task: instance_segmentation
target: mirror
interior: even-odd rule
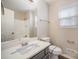
[[[14,16],[15,15],[14,19],[15,18],[15,25],[16,27],[15,28],[16,30],[15,30],[17,34],[20,35],[20,36],[17,37],[18,39],[19,37],[35,37],[36,36],[36,28],[35,28],[35,16],[37,15],[35,13],[34,11],[28,11],[28,12],[15,12]],[[15,36],[17,36],[16,34]],[[18,30],[19,30],[19,31]],[[21,36],[22,35],[22,36]]]
[[[8,9],[8,5],[6,8],[5,4],[3,4],[4,6],[4,10],[5,14],[3,14],[5,15],[1,14],[1,42],[10,41],[10,40],[19,39],[25,37],[37,37],[37,14],[36,9],[34,10],[26,10],[22,11],[24,10],[21,11],[17,9],[17,10],[9,8]],[[3,2],[4,2],[4,1],[3,0]],[[2,12],[2,11],[1,10],[1,12]]]

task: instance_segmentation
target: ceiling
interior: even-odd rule
[[[6,8],[16,11],[21,11],[32,10],[36,8],[36,4],[38,1],[39,0],[34,0],[34,3],[31,2],[27,0],[2,0],[3,6]]]
[[[33,0],[34,2],[33,3],[28,0],[2,0],[3,6],[6,8],[16,11],[20,11],[33,10],[37,7],[37,2],[40,0]],[[44,0],[49,3],[51,0]]]

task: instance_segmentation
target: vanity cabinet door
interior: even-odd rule
[[[35,56],[31,58],[34,59],[42,59],[44,56],[44,51],[41,52]]]
[[[44,52],[46,56],[49,52],[49,48],[46,48],[44,51]]]
[[[48,54],[46,55],[41,59],[49,59],[49,54]]]

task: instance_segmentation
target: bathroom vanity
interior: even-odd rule
[[[29,59],[49,59],[48,47],[46,48],[38,53],[38,54],[35,55],[31,58]]]
[[[23,46],[19,43],[18,43],[14,46],[8,47],[10,48],[2,49],[1,57],[3,57],[0,59],[48,59],[49,57],[48,50],[48,46],[49,48],[50,43],[41,41],[39,40],[30,40],[30,39],[26,41],[28,44],[28,45]],[[2,46],[4,45],[3,43]],[[13,43],[13,42],[12,41],[12,43]],[[12,45],[12,44],[11,43],[11,45]]]

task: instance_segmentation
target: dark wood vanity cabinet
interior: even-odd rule
[[[49,47],[46,48],[37,54],[31,58],[29,59],[49,59],[48,48]]]

